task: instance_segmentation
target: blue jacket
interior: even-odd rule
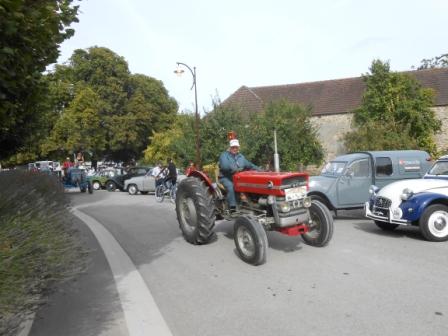
[[[224,177],[231,178],[234,173],[247,169],[248,170],[260,170],[260,168],[249,161],[241,154],[239,153],[235,155],[232,154],[228,151],[224,151],[220,156],[219,161],[220,173],[220,177]]]

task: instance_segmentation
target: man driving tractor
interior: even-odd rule
[[[230,211],[233,212],[236,208],[236,200],[233,183],[233,175],[237,172],[245,170],[255,170],[260,171],[261,169],[246,159],[243,154],[239,153],[240,146],[238,139],[235,138],[235,134],[232,132],[228,134],[230,139],[229,144],[229,148],[220,155],[219,162],[219,182],[226,188],[227,192],[227,196],[226,196]]]

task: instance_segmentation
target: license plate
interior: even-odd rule
[[[291,201],[300,199],[304,197],[306,193],[306,187],[297,187],[293,188],[285,189],[285,197],[286,201]]]

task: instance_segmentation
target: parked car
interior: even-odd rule
[[[127,180],[125,182],[124,190],[127,190],[130,195],[134,195],[139,192],[142,194],[146,194],[150,192],[155,192],[155,180],[154,176],[151,176],[151,170],[146,175],[142,176],[134,177]],[[177,182],[179,182],[186,178],[186,175],[178,171]]]
[[[98,172],[90,176],[88,176],[88,178],[91,182],[93,187],[93,189],[98,190],[106,188],[106,183],[110,177],[111,178],[112,178],[117,175],[122,175],[123,173],[123,169],[119,168],[110,168]]]
[[[381,189],[373,185],[370,190],[371,194],[370,200],[365,203],[365,213],[366,217],[373,219],[376,225],[384,230],[395,230],[399,225],[414,226],[419,226],[421,232],[425,239],[432,241],[444,241],[448,240],[448,156],[439,158],[423,179],[416,179],[404,181],[399,181],[388,185]]]
[[[131,167],[122,175],[117,175],[108,178],[105,184],[106,184],[106,189],[109,191],[114,191],[118,188],[121,192],[125,190],[125,188],[124,184],[126,180],[136,176],[142,176],[146,175],[148,171],[149,171],[153,168],[151,167],[146,167],[141,166],[137,167]]]
[[[370,151],[347,154],[337,157],[333,160],[327,163],[322,170],[320,176],[310,176],[309,191],[308,195],[317,200],[325,204],[330,210],[355,209],[364,207],[365,202],[369,200],[369,186],[375,185],[381,188],[391,183],[399,180],[421,178],[429,169],[431,165],[431,159],[428,153],[424,151],[414,150],[401,150],[397,151]]]

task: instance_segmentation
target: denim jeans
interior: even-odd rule
[[[219,180],[220,183],[226,188],[227,192],[227,200],[229,207],[236,207],[236,198],[234,190],[234,188],[232,180],[226,177],[220,177]]]

